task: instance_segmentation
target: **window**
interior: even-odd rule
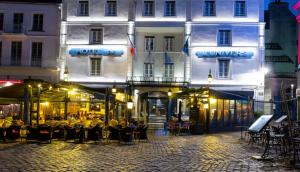
[[[78,14],[80,16],[88,16],[89,14],[89,2],[87,1],[79,1],[79,5]]]
[[[106,16],[117,16],[117,2],[115,1],[107,1],[106,6]]]
[[[22,32],[23,24],[23,14],[21,13],[15,13],[14,15],[13,28],[13,32],[17,33]]]
[[[230,60],[219,60],[219,78],[229,78],[229,70]]]
[[[222,46],[230,46],[231,44],[231,31],[229,30],[219,30],[219,45]]]
[[[176,16],[176,12],[175,7],[176,9],[175,1],[166,1],[165,4],[165,16]]]
[[[174,41],[175,43],[174,39],[175,40],[173,36],[168,36],[166,37],[165,38],[165,51],[174,51]]]
[[[147,78],[153,77],[153,63],[144,63],[144,77]]]
[[[146,36],[145,39],[145,51],[153,51],[154,49],[154,41],[155,37],[153,36]]]
[[[22,47],[22,42],[12,42],[11,47],[11,65],[14,66],[19,66],[21,65],[21,61]]]
[[[42,47],[43,44],[40,42],[33,42],[32,44],[31,59],[31,66],[33,66],[40,67],[42,63],[42,49],[43,45]]]
[[[103,40],[103,29],[91,29],[90,34],[90,43],[93,44],[102,44]]]
[[[215,10],[215,1],[205,1],[204,10],[204,14],[202,15],[207,16],[214,16],[216,15]]]
[[[43,29],[43,14],[34,14],[33,16],[33,20],[32,31],[42,31]]]
[[[174,64],[172,63],[165,63],[165,74],[164,74],[166,78],[173,78],[174,74]]]
[[[101,74],[101,60],[103,59],[99,58],[90,58],[90,75],[93,76],[100,76]]]
[[[0,30],[2,31],[3,30],[4,20],[4,14],[2,13],[0,13]]]
[[[245,1],[235,1],[235,16],[246,16],[246,5]]]
[[[152,1],[144,1],[144,10],[143,15],[146,16],[154,16],[154,2]]]

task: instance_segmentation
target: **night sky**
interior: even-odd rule
[[[280,0],[283,2],[289,2],[290,4],[290,8],[291,10],[291,6],[298,0]],[[276,0],[265,0],[265,9],[267,9],[269,2],[273,2]]]

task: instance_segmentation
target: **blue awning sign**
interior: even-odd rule
[[[98,49],[84,48],[73,48],[69,50],[69,54],[72,56],[80,56],[95,55],[112,56],[121,56],[125,53],[124,52],[123,50],[111,50],[102,48]]]
[[[251,59],[254,55],[254,53],[250,51],[199,51],[195,53],[198,58],[215,58],[219,57],[228,58],[240,58]]]

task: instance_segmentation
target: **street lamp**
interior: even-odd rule
[[[64,81],[68,81],[69,73],[67,68],[66,66],[64,73]]]
[[[212,81],[213,79],[211,72],[211,69],[209,69],[208,80],[209,85]]]
[[[172,96],[172,92],[171,89],[169,89],[167,95],[168,93],[169,98],[170,97]]]
[[[114,84],[112,89],[112,93],[115,94],[117,92],[116,85]]]
[[[293,98],[294,90],[294,84],[291,84],[291,98]]]

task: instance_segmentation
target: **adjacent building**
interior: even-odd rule
[[[40,79],[51,82],[55,82],[59,81],[59,75],[57,62],[59,58],[60,23],[61,19],[61,0],[1,0],[0,3],[0,80],[5,80],[5,83],[13,83],[22,81],[24,79]]]
[[[271,111],[271,113],[274,113],[275,117],[279,117],[283,114],[287,113],[283,108],[281,101],[284,100],[289,100],[294,97],[294,95],[297,83],[296,79],[297,61],[297,22],[293,13],[289,9],[289,4],[286,2],[277,1],[269,4],[268,11],[265,11],[265,20],[266,24],[265,41],[266,42],[265,46],[266,48],[265,65],[268,69],[268,73],[265,80],[265,100],[275,102],[273,107],[273,103],[265,103],[266,111]],[[291,109],[292,114],[296,113],[294,105]],[[294,104],[292,100],[290,103]],[[297,117],[294,114],[293,117]]]

